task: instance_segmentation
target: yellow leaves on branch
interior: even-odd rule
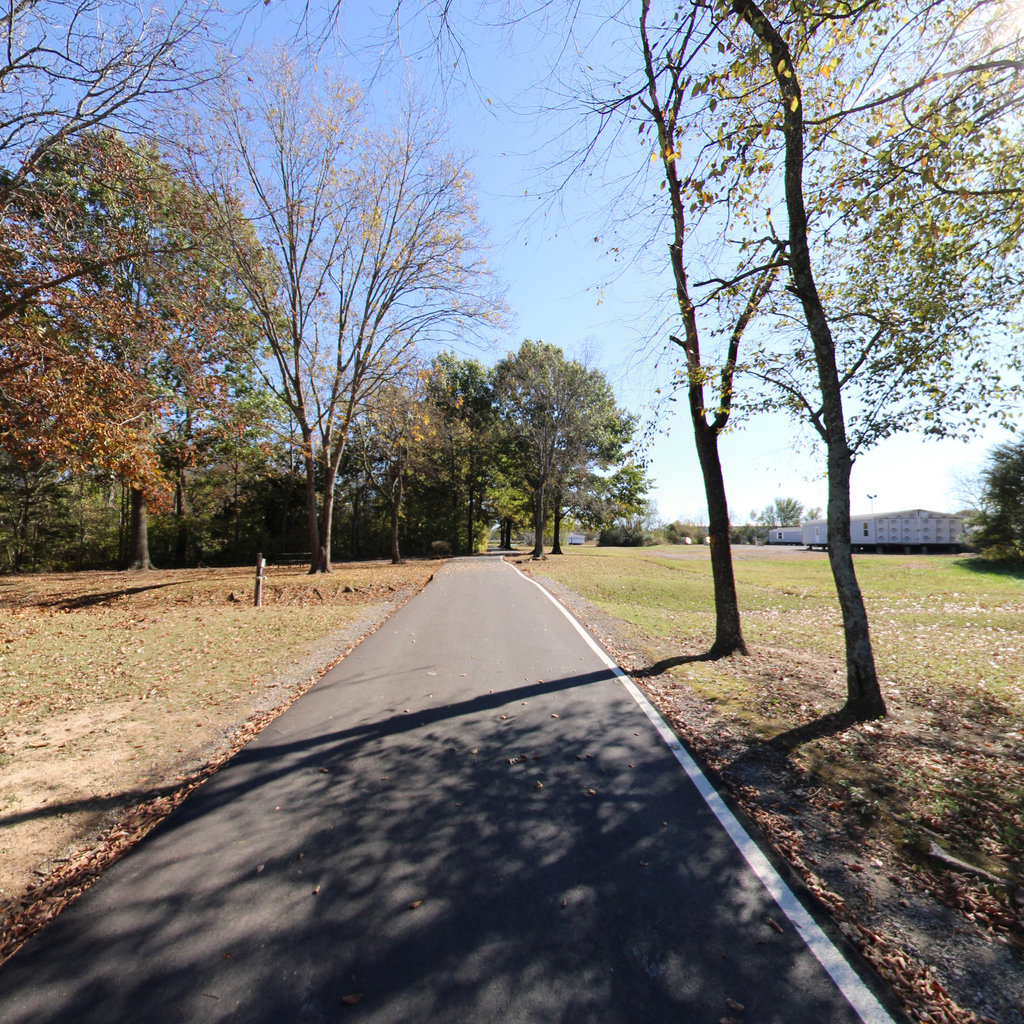
[[[650,158],[653,163],[661,159],[668,163],[674,162],[682,157],[681,146],[674,149],[667,147],[661,152],[655,151],[651,153]]]

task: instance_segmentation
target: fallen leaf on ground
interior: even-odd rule
[[[349,1005],[349,1006],[358,1004],[364,997],[364,993],[354,993],[346,995],[341,998],[341,1002],[345,1005]]]

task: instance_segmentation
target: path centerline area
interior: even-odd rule
[[[6,1022],[245,1021],[633,1022],[745,1020],[786,1024],[890,1020],[866,989],[856,1011],[791,924],[604,657],[536,585],[496,559],[451,560],[430,584],[263,732],[70,909],[0,969],[0,1019]]]

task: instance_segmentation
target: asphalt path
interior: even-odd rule
[[[678,744],[670,748],[603,654],[538,586],[495,558],[449,561],[429,585],[264,731],[86,894],[0,969],[0,1020],[7,1024],[215,1021],[262,1022],[696,1022],[742,1021],[787,1024],[891,1020],[822,934],[806,942],[786,888],[750,868],[759,854],[699,775],[687,776]]]

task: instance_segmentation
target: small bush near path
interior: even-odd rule
[[[254,568],[129,573],[93,572],[0,577],[0,924],[0,960],[9,953],[27,907],[44,891],[59,909],[56,878],[65,866],[86,859],[100,871],[108,855],[121,849],[108,836],[149,826],[179,798],[175,795],[276,713],[400,603],[425,585],[441,562],[415,559],[399,566],[381,562],[339,563],[332,574],[311,577],[301,568],[267,568],[261,609],[253,607]],[[132,828],[110,828],[129,816]],[[94,839],[105,848],[94,852]]]

